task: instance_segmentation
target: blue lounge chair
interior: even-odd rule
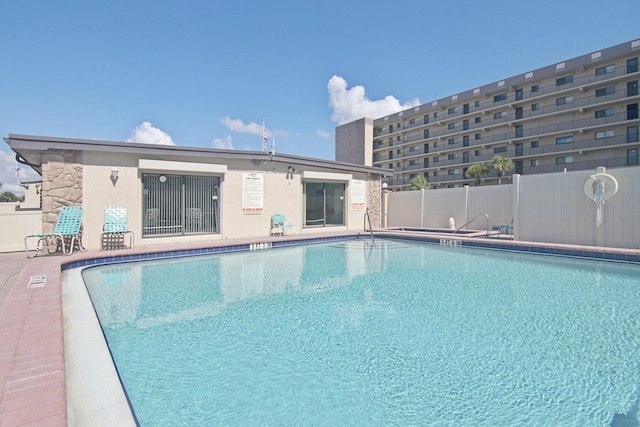
[[[83,211],[81,207],[77,206],[66,206],[59,213],[58,219],[52,233],[36,234],[26,236],[24,240],[27,257],[31,258],[28,246],[28,240],[32,238],[37,238],[37,240],[34,257],[37,256],[44,242],[47,248],[48,253],[51,253],[50,246],[56,243],[56,250],[61,250],[64,255],[72,255],[76,243],[81,251],[87,250],[82,243],[82,223]]]
[[[271,227],[270,234],[273,235],[279,234],[280,235],[285,235],[287,229],[292,229],[294,224],[288,223],[287,224],[286,217],[284,214],[277,213],[272,215],[271,220]]]
[[[101,236],[101,250],[118,249],[132,249],[133,247],[134,233],[128,227],[127,211],[126,207],[120,206],[110,206],[104,209],[104,215],[103,232]],[[128,247],[125,243],[125,235],[129,235],[129,242]]]

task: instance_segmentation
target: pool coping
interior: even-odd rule
[[[70,392],[66,378],[65,333],[69,325],[64,325],[63,312],[62,272],[93,265],[129,262],[145,259],[155,259],[236,251],[261,250],[278,247],[363,238],[387,238],[419,241],[446,246],[458,246],[592,259],[640,264],[640,249],[625,249],[515,241],[493,238],[475,238],[434,233],[416,233],[391,230],[378,230],[373,233],[355,232],[327,235],[303,235],[211,242],[189,245],[147,246],[130,250],[79,253],[66,257],[54,255],[38,257],[37,261],[28,263],[16,276],[15,283],[0,303],[0,339],[3,343],[3,349],[0,353],[0,384],[2,391],[0,398],[0,425],[34,425],[59,426],[74,425],[74,420],[70,420],[67,405]],[[41,287],[26,287],[33,276],[46,276],[46,285]]]

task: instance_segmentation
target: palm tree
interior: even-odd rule
[[[513,169],[513,161],[509,158],[500,155],[496,155],[489,163],[490,169],[496,171],[498,178],[498,185],[502,184],[501,183],[501,177],[507,172]]]
[[[430,189],[430,184],[424,176],[415,176],[411,181],[411,185],[409,189],[412,190]]]
[[[467,169],[466,176],[468,178],[474,178],[476,181],[476,186],[480,186],[482,179],[483,181],[483,176],[489,172],[489,167],[485,164],[474,164]]]

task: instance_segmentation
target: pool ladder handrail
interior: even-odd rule
[[[371,225],[370,217],[369,213],[369,209],[367,206],[364,217],[365,222],[365,226],[364,227],[366,232],[366,227],[368,223],[368,225],[372,241],[372,243],[375,243],[372,226]]]
[[[456,233],[469,224],[479,217],[481,216],[485,216],[486,217],[486,221],[487,235],[488,236],[490,232],[489,222],[489,218],[488,214],[484,213],[482,213],[477,215],[460,227],[453,232],[452,234]]]

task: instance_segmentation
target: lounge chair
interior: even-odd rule
[[[292,229],[294,224],[287,223],[285,214],[273,214],[271,218],[271,226],[270,235],[285,235],[287,229]]]
[[[101,235],[101,250],[126,249],[133,249],[134,232],[128,229],[127,211],[126,207],[120,206],[108,206],[104,211],[103,233]],[[125,243],[125,235],[129,235],[129,242],[128,247]]]
[[[513,236],[513,219],[510,224],[495,224],[491,226],[490,230],[493,231],[497,231],[497,237],[498,237],[502,234],[509,236]]]
[[[43,244],[46,245],[48,253],[51,253],[50,246],[56,243],[56,250],[61,250],[64,255],[72,255],[76,243],[81,251],[87,250],[83,245],[82,240],[82,225],[83,209],[78,206],[68,206],[60,210],[56,224],[52,233],[34,234],[25,237],[24,241],[27,258],[31,258],[27,240],[34,238],[38,239],[36,245],[34,257],[37,256]]]

